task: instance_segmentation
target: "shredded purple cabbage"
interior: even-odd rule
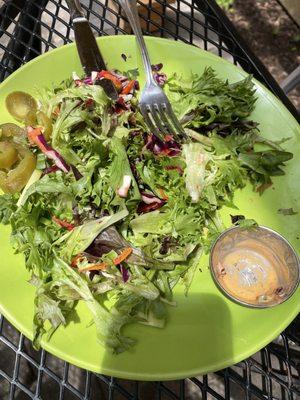
[[[82,82],[87,85],[93,85],[93,82],[91,77],[86,77]]]
[[[43,134],[42,133],[37,136],[37,139],[40,143],[43,146],[45,155],[50,159],[52,159],[57,167],[66,173],[70,171],[70,167],[59,153],[50,146],[46,140]]]
[[[153,194],[151,194],[148,192],[141,192],[142,201],[146,204],[159,203],[163,203],[163,200],[162,200]]]
[[[57,165],[55,165],[48,167],[44,168],[43,173],[42,171],[42,176],[52,173],[57,172],[59,170],[60,170]]]
[[[151,67],[152,71],[156,72],[160,71],[163,67],[163,64],[162,63],[159,63],[151,65]]]
[[[166,202],[166,201],[159,198],[153,194],[151,193],[142,191],[141,193],[142,201],[139,203],[137,211],[139,214],[148,212],[153,211],[162,207]]]
[[[153,76],[155,80],[159,86],[164,86],[165,83],[167,79],[167,75],[165,73],[161,72],[160,72],[163,67],[163,65],[162,63],[158,63],[158,64],[151,65],[152,70],[153,72]]]
[[[129,271],[122,265],[121,264],[120,269],[122,274],[122,278],[125,284],[128,280],[130,275],[129,276]]]
[[[138,206],[137,211],[138,214],[142,214],[156,210],[162,207],[165,203],[165,201],[160,201],[162,202],[154,202],[150,204],[147,204],[143,202],[140,202]]]
[[[153,76],[155,80],[159,86],[164,86],[165,82],[166,84],[167,79],[167,75],[164,73],[153,73]]]
[[[113,70],[109,70],[109,73],[114,76],[121,82],[123,83],[124,82],[128,82],[129,80],[127,76],[126,78],[126,76],[119,73]]]
[[[172,157],[177,156],[181,151],[179,143],[176,142],[171,135],[167,135],[166,138],[167,140],[163,141],[153,134],[151,135],[147,135],[146,137],[146,141],[145,148],[150,151],[154,153],[156,155],[164,155]]]
[[[75,178],[77,181],[81,179],[83,176],[79,171],[74,165],[71,165],[71,168]]]

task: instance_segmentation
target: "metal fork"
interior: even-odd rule
[[[138,42],[146,75],[146,83],[141,93],[139,104],[140,110],[149,129],[153,133],[158,137],[163,140],[165,134],[171,134],[175,137],[181,136],[185,136],[185,132],[173,111],[170,103],[166,95],[154,79],[152,71],[150,59],[142,32],[141,28],[136,4],[136,0],[118,0],[127,17]]]

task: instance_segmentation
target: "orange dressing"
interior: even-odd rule
[[[217,259],[215,258],[216,273],[222,287],[230,294],[241,301],[248,303],[262,303],[274,299],[281,294],[283,284],[289,279],[288,269],[284,260],[284,251],[277,245],[275,254],[274,248],[263,241],[257,240],[253,238],[246,238],[236,243],[231,242],[229,246],[220,246],[218,249]]]

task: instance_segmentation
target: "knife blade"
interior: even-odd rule
[[[93,71],[99,71],[107,69],[105,62],[99,49],[95,38],[89,23],[84,15],[79,0],[66,0],[68,5],[73,25],[77,49],[81,64],[86,75],[90,76]],[[118,94],[114,85],[110,80],[106,79],[96,80],[96,84],[101,85],[107,96],[113,100],[118,100]]]

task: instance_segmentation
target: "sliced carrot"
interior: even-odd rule
[[[130,256],[133,250],[131,250],[133,249],[129,247],[127,248],[126,248],[121,252],[119,256],[115,258],[113,262],[114,262],[115,265],[117,265],[119,264]]]
[[[37,137],[42,133],[40,128],[36,128],[28,127],[27,130],[27,135],[29,140],[31,144],[37,144]]]
[[[162,188],[159,188],[158,190],[162,199],[165,201],[167,201],[169,198],[168,197]]]
[[[91,271],[102,270],[106,269],[108,266],[109,265],[105,262],[100,262],[102,263],[92,264],[88,265],[88,266],[83,268],[79,268],[79,272]]]
[[[128,82],[128,83],[123,89],[121,93],[122,94],[130,94],[133,89],[134,89],[135,85],[135,80],[132,80]]]
[[[70,231],[74,229],[75,225],[64,220],[62,220],[58,218],[55,216],[53,216],[52,219],[55,223],[64,228]]]
[[[110,265],[106,262],[102,262],[100,263],[90,264],[85,267],[77,269],[79,270],[79,272],[94,271],[107,269],[106,268]],[[127,258],[129,257],[129,256],[132,252],[132,248],[129,247],[124,249],[119,256],[114,259],[114,264],[117,265],[119,264]],[[77,256],[73,258],[71,265],[71,266],[76,267],[81,260],[83,259],[83,255],[82,254],[78,254]]]
[[[78,263],[84,260],[85,257],[84,257],[82,253],[77,254],[74,258],[73,258],[71,262],[71,266],[74,268],[77,267]]]
[[[122,88],[122,83],[117,77],[113,75],[110,72],[103,70],[99,72],[98,77],[101,78],[107,79],[111,80],[114,84],[117,90],[120,91]]]
[[[42,133],[41,128],[37,127],[36,128],[28,127],[27,130],[27,135],[29,140],[31,144],[34,144],[39,147],[42,152],[45,153],[47,152],[47,148],[41,142],[38,138]]]

